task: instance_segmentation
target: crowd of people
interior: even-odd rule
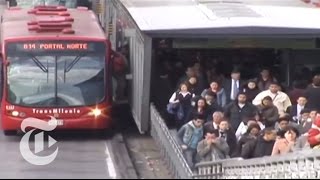
[[[240,70],[235,68],[231,73],[229,78],[210,72],[203,72],[200,63],[195,62],[190,66],[186,68],[185,74],[182,78],[178,80],[177,91],[173,92],[168,102],[166,109],[167,113],[173,117],[177,130],[178,140],[184,153],[187,162],[191,168],[198,162],[212,161],[236,157],[241,157],[245,159],[267,156],[283,155],[287,153],[307,148],[320,148],[320,118],[317,116],[320,109],[320,75],[315,75],[311,83],[305,88],[301,85],[302,81],[295,81],[292,89],[286,92],[276,78],[272,76],[271,71],[267,68],[262,68],[258,77],[247,80],[242,80]]]

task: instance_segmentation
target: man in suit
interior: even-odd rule
[[[307,135],[308,131],[311,129],[313,121],[310,115],[311,113],[311,111],[307,109],[303,109],[300,113],[301,115],[298,122],[298,130],[300,131],[301,135]]]
[[[236,151],[237,144],[237,140],[235,135],[235,131],[231,128],[229,123],[227,119],[222,119],[222,120],[219,125],[219,137],[225,140],[230,148],[229,155],[233,157],[233,156]]]
[[[290,115],[292,122],[293,120],[296,124],[298,120],[299,120],[301,115],[301,111],[304,109],[307,102],[307,101],[306,97],[300,96],[297,101],[297,105],[293,105],[287,108],[286,112]]]
[[[242,91],[242,87],[243,83],[241,79],[241,74],[239,70],[238,69],[234,69],[231,73],[231,79],[226,80],[224,83],[224,89],[226,93],[227,99],[227,104],[231,102],[232,101],[236,100],[237,98],[238,93]]]

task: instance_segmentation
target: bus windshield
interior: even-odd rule
[[[103,100],[105,96],[105,56],[101,55],[63,55],[59,54],[59,56],[55,55],[50,56],[44,55],[17,56],[13,54],[13,55],[7,57],[10,63],[7,68],[8,97],[8,101],[13,104],[18,105],[34,107],[59,107],[86,106],[95,105]]]
[[[89,8],[90,6],[90,1],[88,0],[16,0],[16,2],[17,6],[26,8],[38,6],[37,5],[55,6],[64,6],[68,8],[75,8],[79,6],[85,6]]]

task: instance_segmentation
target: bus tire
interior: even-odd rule
[[[7,136],[13,136],[17,135],[17,131],[15,130],[4,130],[4,135]]]

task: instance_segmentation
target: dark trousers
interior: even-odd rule
[[[190,169],[193,169],[195,165],[196,161],[197,150],[195,149],[188,148],[186,151],[185,149],[183,153],[188,165],[189,165]]]

